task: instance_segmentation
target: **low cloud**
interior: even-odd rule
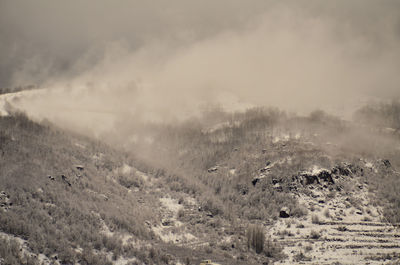
[[[379,5],[373,1],[338,2],[336,7],[330,4],[322,5],[320,1],[301,1],[264,5],[259,2],[242,4],[235,2],[237,8],[246,7],[243,17],[228,1],[214,10],[211,5],[200,8],[200,16],[196,16],[195,6],[187,5],[179,6],[179,0],[170,7],[144,6],[142,10],[156,10],[156,14],[149,17],[161,20],[152,25],[147,17],[128,18],[126,11],[113,6],[112,10],[121,12],[122,18],[89,28],[88,34],[95,34],[100,41],[96,43],[86,36],[82,42],[76,40],[83,34],[76,23],[72,28],[66,26],[65,42],[75,41],[75,50],[63,47],[54,48],[55,60],[47,59],[42,51],[34,54],[12,73],[13,83],[38,79],[47,90],[39,96],[21,99],[18,105],[36,117],[44,117],[60,124],[82,127],[111,127],[116,118],[121,116],[147,120],[172,120],[193,115],[206,104],[220,104],[229,109],[238,109],[250,106],[275,106],[287,110],[305,113],[317,108],[333,111],[340,115],[345,115],[364,99],[375,97],[385,99],[399,97],[400,78],[396,70],[400,68],[399,12],[395,11],[396,2],[386,0],[387,6]],[[63,64],[57,59],[61,51],[68,51]],[[94,12],[107,12],[103,7]],[[210,21],[199,22],[195,19],[205,19]],[[133,25],[131,34],[127,25]],[[89,126],[87,121],[97,121]],[[85,25],[91,25],[89,17]],[[86,13],[81,11],[79,17]]]

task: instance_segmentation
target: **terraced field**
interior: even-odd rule
[[[348,198],[344,193],[339,193],[333,198],[328,198],[326,191],[321,187],[313,187],[310,195],[299,194],[298,199],[310,210],[310,214],[303,218],[281,218],[269,231],[271,238],[283,246],[287,259],[277,264],[400,264],[400,229],[382,219],[381,209],[371,203],[367,184],[361,184],[356,178],[352,180],[354,189],[352,191],[353,198],[357,199],[359,203],[356,207],[347,202]]]

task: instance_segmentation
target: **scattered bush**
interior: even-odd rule
[[[312,223],[315,224],[320,224],[320,220],[318,216],[319,215],[314,215],[316,214],[312,215]]]
[[[263,227],[258,225],[250,225],[247,229],[246,233],[247,237],[247,245],[249,249],[253,248],[258,254],[262,252],[264,248],[265,236]]]
[[[331,216],[330,217],[330,213],[329,209],[325,209],[324,211],[324,215],[326,218],[330,218]]]
[[[314,230],[313,229],[310,233],[310,238],[315,239],[319,239],[321,236],[322,235],[318,232]]]
[[[135,174],[131,174],[127,175],[123,175],[119,176],[118,181],[121,185],[129,189],[133,187],[139,188],[140,187],[143,185],[143,180]]]
[[[301,252],[297,253],[297,254],[293,256],[294,261],[298,262],[305,261],[311,261],[312,259],[312,258],[307,256],[302,252]]]
[[[280,259],[284,256],[282,252],[283,248],[279,245],[278,244],[273,242],[269,239],[265,241],[264,248],[264,254],[268,257],[276,259]]]
[[[345,226],[340,226],[336,228],[337,230],[343,232],[348,231],[347,227]]]

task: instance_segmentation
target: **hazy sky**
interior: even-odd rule
[[[324,107],[341,109],[365,97],[397,98],[400,94],[400,0],[307,1],[225,0],[112,1],[0,0],[0,87],[36,84],[57,91],[23,103],[39,112],[59,108],[101,110],[135,113],[144,112],[164,117],[190,112],[197,106],[208,103],[221,103],[227,106],[271,105],[293,110],[307,110]]]

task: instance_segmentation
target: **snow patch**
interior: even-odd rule
[[[170,211],[176,216],[179,210],[183,208],[183,206],[178,203],[176,199],[168,198],[161,198],[159,199],[162,205]]]
[[[324,169],[318,166],[314,165],[311,171],[312,176],[313,175],[317,175],[323,171],[327,170],[325,169]]]
[[[151,228],[155,234],[159,236],[162,241],[166,243],[186,243],[195,241],[197,239],[193,234],[189,233],[181,233],[177,232],[175,233],[169,229],[164,228],[166,227],[159,226],[155,226]]]
[[[74,145],[82,149],[86,149],[86,146],[80,143],[75,143]]]

